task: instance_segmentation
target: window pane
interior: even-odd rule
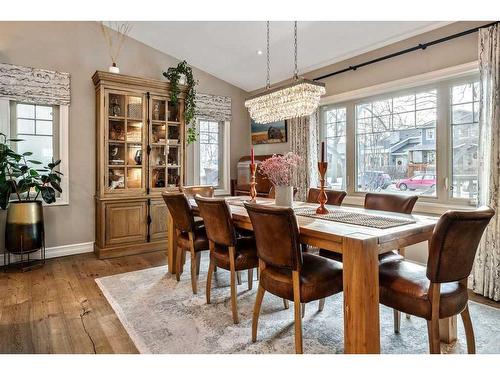
[[[436,89],[421,93],[396,96],[392,99],[373,102],[373,115],[364,119],[356,119],[357,149],[356,172],[357,182],[355,187],[356,191],[380,191],[399,194],[436,196],[435,162],[436,158],[435,133],[436,119]],[[370,120],[373,124],[373,128],[367,126]],[[427,179],[422,179],[424,174],[428,175]],[[370,103],[365,103],[364,107],[369,107]],[[362,111],[357,107],[357,113]]]
[[[52,135],[52,121],[41,121],[37,120],[36,123],[36,134],[41,135]]]
[[[346,152],[346,110],[345,106],[340,108],[330,108],[325,110],[325,118],[331,119],[332,122],[326,125],[325,139],[326,149],[326,157],[328,164],[329,162],[326,178],[326,184],[328,188],[339,190],[346,190],[346,172],[345,168]],[[371,131],[371,118],[369,120],[369,131]]]
[[[21,154],[25,152],[31,152],[34,154],[29,158],[40,161],[45,165],[51,162],[53,158],[53,144],[51,136],[37,136],[25,135],[23,137],[24,141],[17,143],[17,152]]]
[[[34,105],[26,104],[17,104],[16,109],[18,118],[35,118],[35,107]]]
[[[460,124],[469,123],[473,122],[473,106],[470,102],[469,104],[457,105],[452,106],[452,123],[455,124]]]
[[[474,101],[473,100],[473,86],[472,82],[467,84],[454,86],[452,89],[452,104],[466,103]]]
[[[17,133],[20,134],[34,134],[35,132],[35,121],[33,120],[19,119],[17,121]]]
[[[47,120],[51,120],[53,119],[52,108],[51,106],[41,106],[37,105],[36,108],[36,118],[38,119]]]
[[[221,127],[219,123],[214,121],[200,121],[200,183],[204,185],[211,185],[216,187],[219,186],[222,179],[221,175],[222,171],[221,165],[222,159],[220,154],[221,148],[222,134],[220,133]]]
[[[209,130],[209,126],[208,122],[202,121],[200,121],[200,132],[208,132]]]
[[[363,118],[371,117],[372,115],[371,104],[369,103],[365,103],[367,104],[361,104],[356,106],[356,116],[358,119]]]

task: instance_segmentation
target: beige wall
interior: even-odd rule
[[[57,206],[49,207],[45,210],[47,247],[89,242],[94,240],[94,204],[93,200],[95,185],[95,110],[94,88],[91,77],[96,70],[106,70],[110,63],[109,57],[99,24],[95,22],[0,22],[0,62],[61,71],[71,73],[70,139],[69,143],[70,157],[70,206]],[[250,144],[249,118],[243,104],[246,92],[195,68],[194,75],[199,81],[198,92],[230,96],[232,100],[231,147],[231,156],[232,166],[243,154],[249,154]],[[118,61],[121,73],[159,79],[163,78],[161,73],[170,66],[177,64],[178,60],[132,39],[127,38]],[[4,220],[5,212],[1,212],[0,217]]]

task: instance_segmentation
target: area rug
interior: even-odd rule
[[[285,354],[294,353],[293,303],[285,310],[281,299],[266,293],[262,307],[256,344],[251,342],[251,321],[258,281],[254,280],[253,290],[247,289],[246,272],[242,273],[242,285],[238,285],[238,307],[240,324],[233,324],[230,305],[229,272],[219,269],[213,280],[211,305],[207,305],[205,298],[205,284],[208,260],[204,253],[200,272],[198,294],[192,295],[188,260],[180,282],[176,281],[175,276],[168,273],[166,266],[158,267],[100,278],[96,282],[121,321],[140,353],[218,353],[276,353]],[[303,336],[304,352],[312,354],[329,353],[343,353],[343,335],[342,294],[327,298],[324,310],[318,313],[316,302],[307,304],[303,325]],[[409,354],[428,353],[427,330],[425,320],[414,317],[406,319],[403,314],[400,334],[393,333],[393,314],[391,309],[381,306],[381,352],[391,354]],[[470,301],[470,312],[476,335],[477,353],[500,353],[500,310]],[[463,327],[459,318],[458,341],[453,345],[442,345],[442,351],[449,353],[465,353],[466,349]]]

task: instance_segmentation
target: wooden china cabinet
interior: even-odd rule
[[[183,118],[184,100],[186,87],[181,87],[178,104],[173,106],[169,99],[169,82],[98,71],[92,77],[96,92],[96,193],[95,197],[96,219],[96,239],[94,247],[95,253],[101,258],[112,257],[166,249],[167,241],[167,209],[161,196],[162,191],[168,189],[178,190],[184,182],[185,148],[185,126]]]

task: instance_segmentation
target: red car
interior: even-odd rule
[[[410,178],[400,180],[396,183],[396,187],[401,190],[404,191],[408,189],[413,190],[424,190],[434,188],[436,184],[436,175],[417,175]]]

